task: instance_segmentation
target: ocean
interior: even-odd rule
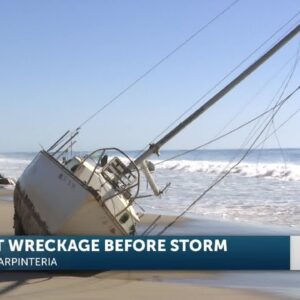
[[[194,206],[187,212],[186,216],[197,218],[204,217],[249,223],[273,225],[300,229],[300,202],[299,198],[300,190],[300,149],[266,149],[262,150],[254,150],[223,180],[211,190]],[[183,211],[235,162],[242,156],[245,150],[199,150],[166,162],[161,162],[168,158],[183,153],[179,150],[163,151],[158,158],[153,157],[152,162],[156,164],[155,179],[161,189],[170,181],[171,185],[161,197],[151,197],[138,199],[138,204],[148,212],[177,215]],[[13,177],[17,179],[36,154],[27,152],[28,153],[0,153],[0,173]],[[151,191],[144,180],[141,180],[141,195],[150,195]],[[128,155],[133,158],[138,155],[138,151],[127,151]]]
[[[207,226],[211,227],[210,232],[219,231],[218,226],[224,226],[225,222],[218,222],[225,220],[234,223],[228,230],[233,234],[237,232],[241,235],[243,226],[247,227],[251,224],[260,225],[264,228],[282,229],[284,234],[300,230],[300,203],[299,199],[300,185],[300,149],[288,149],[278,150],[271,149],[267,150],[255,150],[221,182],[212,190],[207,193],[186,215],[193,218],[178,226],[176,230],[180,229],[179,234],[188,234],[199,233],[206,234]],[[154,174],[157,184],[161,187],[171,181],[171,185],[162,197],[152,197],[136,200],[146,212],[173,215],[179,214],[220,176],[224,173],[228,166],[228,162],[237,161],[244,152],[239,150],[200,150],[164,163],[159,162],[172,156],[179,154],[183,151],[162,151],[161,156],[152,160],[156,164],[156,170]],[[246,289],[269,293],[280,298],[299,299],[299,274],[295,272],[257,272],[234,271],[213,273],[208,278],[200,276],[199,280],[193,276],[164,280],[179,284],[185,283],[215,287]],[[36,153],[1,153],[0,158],[0,173],[17,178],[34,157]],[[143,179],[141,185],[141,194],[146,195],[152,193]],[[136,150],[126,152],[133,158],[139,154]],[[212,222],[206,221],[212,218]],[[168,234],[173,232],[168,230]]]

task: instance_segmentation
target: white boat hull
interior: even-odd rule
[[[114,217],[112,213],[106,205],[103,205],[95,193],[86,185],[50,155],[43,151],[38,154],[19,179],[17,183],[14,195],[15,215],[15,230],[17,233],[21,231],[26,234],[33,234],[82,235],[121,235],[130,233],[128,227],[132,230],[135,225],[132,217],[123,227]]]

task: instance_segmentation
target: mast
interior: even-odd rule
[[[300,32],[300,25],[298,25],[270,49],[246,69],[226,86],[211,98],[193,113],[184,120],[168,133],[164,136],[157,142],[150,145],[150,147],[135,160],[135,164],[139,165],[146,159],[154,153],[158,154],[161,147],[169,141],[187,126],[191,123],[212,106],[217,102],[237,85],[247,77],[253,72],[262,64],[265,62],[282,47]]]

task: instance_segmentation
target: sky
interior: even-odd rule
[[[0,0],[0,120],[1,124],[0,139],[0,152],[37,151],[41,145],[46,148],[67,130],[72,130],[116,95],[231,3],[233,0],[150,0],[101,0],[54,0],[50,1],[30,0]],[[77,143],[77,150],[92,150],[97,148],[115,146],[125,150],[142,149],[175,119],[300,10],[300,0],[241,0],[131,89],[82,128]],[[266,109],[285,79],[290,73],[295,62],[300,39],[299,35],[222,100],[166,145],[164,149],[188,149],[207,141],[226,128],[231,129]],[[285,147],[300,147],[299,136],[300,113],[278,132],[280,144]],[[238,69],[216,89],[205,98],[206,100],[237,75],[300,21],[300,15],[295,19]],[[251,126],[214,144],[209,148],[237,148],[241,146]],[[274,121],[275,126],[287,119],[290,114],[300,107],[300,94],[298,92],[280,112]],[[286,95],[299,84],[300,71],[297,67],[286,89]],[[278,147],[277,139],[271,138],[264,147]]]

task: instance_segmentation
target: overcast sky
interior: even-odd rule
[[[39,143],[46,147],[68,129],[73,129],[158,61],[232,2],[225,0],[196,1],[192,0],[110,1],[90,0],[18,1],[0,0],[0,119],[1,123],[0,152],[13,151],[34,151],[39,149]],[[240,0],[237,4],[120,98],[85,126],[78,139],[78,150],[91,150],[99,147],[116,146],[126,150],[141,149],[250,53],[300,10],[300,0]],[[234,116],[238,115],[226,129],[232,128],[261,112],[266,108],[291,70],[300,40],[299,35],[243,83],[164,148],[169,149],[186,149],[197,145],[215,136]],[[300,113],[278,133],[280,141],[284,147],[300,147],[299,137]],[[210,148],[236,148],[242,144],[251,127],[214,144]],[[252,62],[300,20],[300,15],[231,76],[226,82]],[[300,106],[300,92],[282,110],[275,120],[276,127]],[[299,84],[300,72],[298,67],[286,90],[286,95]],[[277,147],[276,139],[271,139],[265,147]],[[269,84],[258,93],[271,78]]]

